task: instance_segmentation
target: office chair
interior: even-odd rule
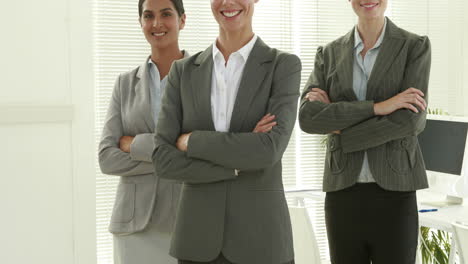
[[[317,243],[310,219],[306,208],[302,206],[289,206],[289,210],[291,219],[293,233],[293,237],[295,256],[295,263],[298,264],[312,264],[310,263],[318,264],[322,263]]]
[[[453,222],[452,225],[454,230],[454,234],[453,239],[457,240],[456,241],[457,249],[459,254],[460,262],[461,264],[465,263],[466,264],[468,263],[468,225],[458,222]]]

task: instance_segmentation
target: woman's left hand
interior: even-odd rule
[[[329,98],[327,93],[323,90],[319,88],[312,88],[310,92],[306,94],[305,98],[309,100],[310,102],[315,101],[319,101],[328,104],[332,103],[331,102]]]
[[[181,151],[186,152],[188,147],[188,142],[189,138],[192,133],[191,131],[190,133],[188,133],[180,135],[178,139],[177,138],[176,147]]]

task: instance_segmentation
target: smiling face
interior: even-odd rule
[[[211,0],[211,6],[213,14],[220,27],[220,29],[226,32],[233,32],[252,31],[252,19],[254,11],[254,6],[259,0]]]
[[[171,45],[178,45],[179,31],[185,27],[185,13],[180,18],[171,0],[146,0],[143,4],[142,13],[140,20],[141,27],[145,37],[152,47],[159,48],[165,48]]]
[[[363,19],[367,20],[372,19],[376,19],[383,18],[387,7],[388,0],[348,0],[350,1],[353,8],[354,12],[358,15],[359,19]]]

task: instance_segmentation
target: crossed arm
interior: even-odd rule
[[[115,84],[103,129],[102,136],[99,146],[99,151],[98,155],[100,168],[103,173],[111,175],[124,176],[133,176],[149,174],[154,172],[154,168],[151,162],[151,157],[153,146],[153,137],[151,133],[143,134],[132,137],[124,135],[121,112],[121,98],[120,75]]]
[[[154,148],[154,133],[143,133],[133,136],[125,135],[123,125],[121,111],[121,85],[119,76],[116,81],[103,129],[102,136],[99,146],[99,151],[98,155],[100,167],[102,172],[109,175],[124,176],[136,176],[154,173],[155,169],[152,163],[152,156]],[[273,121],[275,117],[274,115],[266,115],[257,125],[253,131],[257,133],[266,133],[277,123]]]
[[[371,101],[341,102],[330,102],[327,91],[316,87],[324,87],[324,70],[323,51],[320,47],[317,53],[314,71],[311,75],[302,96],[301,107],[299,115],[299,120],[301,127],[305,132],[325,134],[330,133],[340,133],[343,151],[352,152],[366,149],[380,145],[392,140],[411,135],[416,135],[424,129],[427,103],[427,94],[430,66],[430,43],[428,37],[421,37],[414,45],[410,52],[405,71],[400,93],[385,101],[375,104]]]
[[[295,56],[286,56],[284,61],[280,62],[274,75],[272,90],[268,105],[268,112],[273,113],[276,124],[269,129],[268,133],[254,133],[250,132],[238,133],[207,131],[191,131],[187,152],[177,149],[176,145],[181,133],[180,129],[181,117],[180,92],[178,88],[179,68],[175,63],[169,76],[168,85],[162,107],[156,135],[156,149],[153,156],[156,165],[156,170],[161,177],[193,182],[208,182],[234,179],[234,169],[245,170],[261,169],[270,166],[280,160],[289,140],[295,121],[301,67],[300,60]],[[265,120],[272,119],[266,115]]]

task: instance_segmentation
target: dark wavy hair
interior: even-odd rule
[[[180,18],[185,12],[183,2],[182,0],[171,0]],[[146,0],[139,0],[138,6],[139,16],[141,18],[143,10],[143,5],[145,1]]]

